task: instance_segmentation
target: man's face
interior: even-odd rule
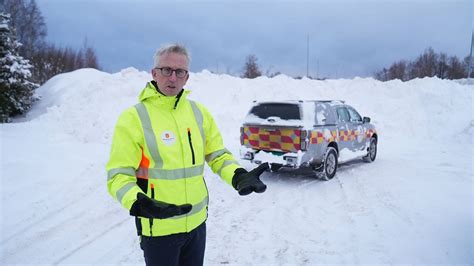
[[[165,75],[167,71],[162,71],[156,68],[152,69],[153,80],[155,80],[159,88],[162,93],[168,96],[174,96],[178,94],[186,83],[189,77],[188,70],[188,61],[185,55],[175,53],[170,53],[160,56],[160,64],[158,68],[169,68],[173,70],[186,70],[186,73],[184,77],[177,77],[177,71],[172,71],[170,76]]]

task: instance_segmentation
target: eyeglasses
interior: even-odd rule
[[[174,71],[175,73],[177,78],[183,78],[187,75],[188,71],[184,69],[175,69],[168,67],[162,67],[160,68],[154,68],[160,70],[160,71],[163,76],[169,77],[171,76]]]

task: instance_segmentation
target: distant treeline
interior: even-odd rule
[[[462,62],[457,56],[449,56],[445,53],[436,53],[431,47],[427,49],[413,61],[407,61],[403,60],[393,63],[388,69],[384,68],[374,74],[375,78],[382,81],[397,79],[404,81],[410,80],[416,78],[431,77],[435,76],[442,79],[457,79],[466,78],[468,74],[469,64],[469,56],[465,57]],[[473,77],[474,73],[471,73],[471,77]]]

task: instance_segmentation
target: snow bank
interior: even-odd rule
[[[243,79],[225,75],[216,75],[204,71],[200,73],[192,73],[186,87],[192,91],[190,97],[206,105],[214,115],[222,129],[233,136],[239,133],[238,128],[251,106],[253,101],[314,99],[323,100],[333,99],[342,100],[356,108],[362,115],[371,117],[382,138],[393,138],[399,141],[424,142],[427,138],[439,141],[461,141],[460,133],[471,130],[473,121],[472,96],[473,86],[460,82],[432,78],[416,79],[408,82],[394,81],[382,82],[369,78],[356,78],[352,80],[328,80],[322,81],[306,79],[298,80],[282,75],[273,78],[261,77],[254,79]],[[121,111],[137,102],[137,95],[150,79],[149,73],[139,71],[133,68],[129,68],[114,74],[110,74],[91,69],[84,69],[56,76],[37,90],[42,99],[29,115],[27,119],[36,119],[45,123],[60,123],[65,131],[84,141],[106,141],[110,138],[116,119]]]
[[[473,84],[467,81],[452,81],[428,78],[403,82],[399,81],[381,82],[373,79],[331,80],[319,81],[307,79],[298,80],[282,75],[271,78],[244,79],[202,71],[191,75],[186,88],[193,90],[189,97],[203,103],[212,112],[221,131],[227,148],[239,156],[239,128],[253,101],[315,99],[321,100],[338,99],[354,106],[362,115],[371,117],[379,132],[379,149],[376,162],[369,164],[356,162],[340,165],[336,178],[328,182],[316,181],[313,173],[298,172],[264,173],[261,178],[268,186],[266,193],[241,197],[206,167],[205,176],[210,195],[205,265],[228,264],[299,264],[468,264],[473,262],[473,127]],[[116,264],[144,264],[132,218],[107,194],[105,168],[114,125],[121,111],[137,102],[138,94],[150,78],[148,73],[129,68],[110,75],[90,68],[56,76],[36,91],[41,97],[27,116],[12,123],[0,125],[1,148],[0,265],[19,264],[84,264],[93,265]]]

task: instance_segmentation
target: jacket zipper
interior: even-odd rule
[[[192,143],[191,132],[189,127],[187,130],[188,134],[188,138],[191,151],[192,157],[192,164],[195,165],[195,156],[193,147]]]
[[[206,189],[208,199],[206,205],[206,221],[208,217],[208,213],[209,197],[209,193],[206,181],[205,180],[204,176],[202,176],[203,181]]]
[[[153,218],[149,218],[150,228],[150,235],[152,238],[153,234],[152,230],[153,224]],[[154,191],[154,184],[150,183],[151,189],[151,198],[153,199],[155,198]]]

